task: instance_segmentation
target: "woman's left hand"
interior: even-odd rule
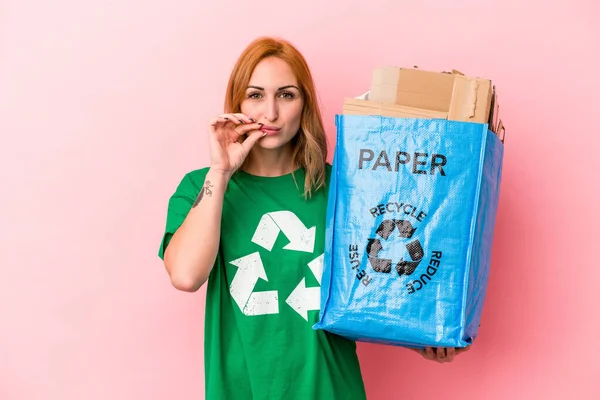
[[[449,362],[453,361],[454,357],[471,349],[471,345],[468,346],[463,348],[456,348],[450,347],[446,348],[442,347],[441,348],[427,347],[424,349],[411,349],[422,355],[424,358],[442,363]]]

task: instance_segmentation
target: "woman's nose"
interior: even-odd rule
[[[276,99],[268,99],[265,103],[265,107],[264,114],[265,118],[270,121],[275,121],[278,117],[278,105]]]

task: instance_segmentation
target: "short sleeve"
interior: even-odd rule
[[[159,247],[158,256],[164,260],[164,253],[172,237],[180,226],[182,225],[189,212],[203,185],[206,175],[207,170],[199,170],[185,175],[170,198],[168,203],[165,229]]]

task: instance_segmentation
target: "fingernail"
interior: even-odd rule
[[[254,123],[256,122],[256,120],[252,118],[250,118],[250,121]]]
[[[240,124],[243,124],[243,121],[239,119],[238,120]]]
[[[264,127],[264,123],[258,123],[258,125],[262,127],[263,125]]]
[[[223,119],[228,120],[230,120],[226,117],[223,117]]]
[[[264,132],[262,136],[263,137],[267,135],[267,132]]]

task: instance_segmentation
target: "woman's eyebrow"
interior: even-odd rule
[[[293,85],[288,85],[278,88],[278,91],[287,89],[292,88],[296,88],[299,92],[300,90],[297,86]],[[264,91],[265,90],[264,88],[259,86],[250,85],[249,84],[248,89],[252,88],[253,89]]]

